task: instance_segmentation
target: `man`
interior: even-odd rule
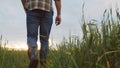
[[[21,0],[26,13],[27,19],[27,37],[28,51],[28,55],[30,59],[30,61],[29,68],[37,68],[38,62],[37,47],[37,39],[39,38],[37,38],[39,35],[41,45],[40,54],[40,61],[41,65],[45,66],[46,62],[47,54],[49,50],[49,44],[48,39],[49,41],[49,35],[50,33],[53,20],[53,13],[52,0]],[[55,22],[56,25],[59,25],[61,22],[61,0],[53,0],[55,1],[55,5],[57,10],[57,14]]]

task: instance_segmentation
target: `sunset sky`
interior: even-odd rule
[[[99,21],[101,20],[103,13],[105,9],[108,9],[112,7],[114,9],[115,7],[119,7],[120,9],[120,0],[62,0],[62,21],[61,25],[57,26],[56,27],[54,23],[53,25],[50,37],[50,41],[53,40],[54,44],[59,44],[63,37],[64,37],[68,38],[71,32],[71,35],[78,35],[81,39],[82,37],[82,32],[81,27],[82,21],[81,23],[82,9],[82,4],[85,3],[84,12],[85,10],[85,16],[86,20],[95,19]],[[27,48],[26,41],[26,16],[21,3],[21,0],[0,0],[0,35],[2,35],[4,41],[8,40],[8,43],[9,47],[24,48],[28,49]],[[56,15],[56,10],[54,13],[54,19]],[[55,11],[55,8],[54,9]]]

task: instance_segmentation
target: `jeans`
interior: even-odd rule
[[[35,47],[33,46],[37,47],[37,43],[38,37],[39,37],[41,45],[40,52],[40,59],[46,59],[47,58],[47,54],[49,50],[49,43],[48,39],[49,41],[49,37],[51,29],[51,28],[53,21],[53,12],[49,12],[41,10],[35,9],[34,10],[30,10],[26,12],[27,16],[27,24],[26,22],[27,26],[27,41],[28,47]]]

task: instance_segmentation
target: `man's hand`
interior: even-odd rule
[[[61,22],[61,15],[57,15],[55,21],[56,26],[60,24]]]
[[[57,11],[57,15],[55,20],[55,24],[58,25],[61,23],[61,0],[55,0],[55,3]]]

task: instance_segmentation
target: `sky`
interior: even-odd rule
[[[72,35],[76,35],[82,38],[82,32],[81,28],[82,22],[81,23],[82,11],[82,6],[84,2],[85,4],[84,11],[86,20],[96,19],[96,20],[100,21],[102,18],[103,13],[105,9],[108,9],[112,7],[114,8],[116,7],[120,8],[120,0],[69,0],[71,1],[66,0],[62,0],[62,20],[61,25],[57,26],[53,23],[53,24],[50,36],[50,44],[52,39],[54,44],[58,44],[62,41],[63,37],[64,37],[68,38],[70,34]],[[3,37],[3,41],[7,41],[8,39],[8,46],[16,48],[27,48],[26,41],[26,16],[21,3],[21,0],[0,0],[0,35],[4,36]],[[53,2],[54,12],[54,18],[55,20],[56,12],[56,11],[54,3]],[[54,45],[51,44],[51,47],[54,47]],[[40,45],[39,42],[38,44]]]

